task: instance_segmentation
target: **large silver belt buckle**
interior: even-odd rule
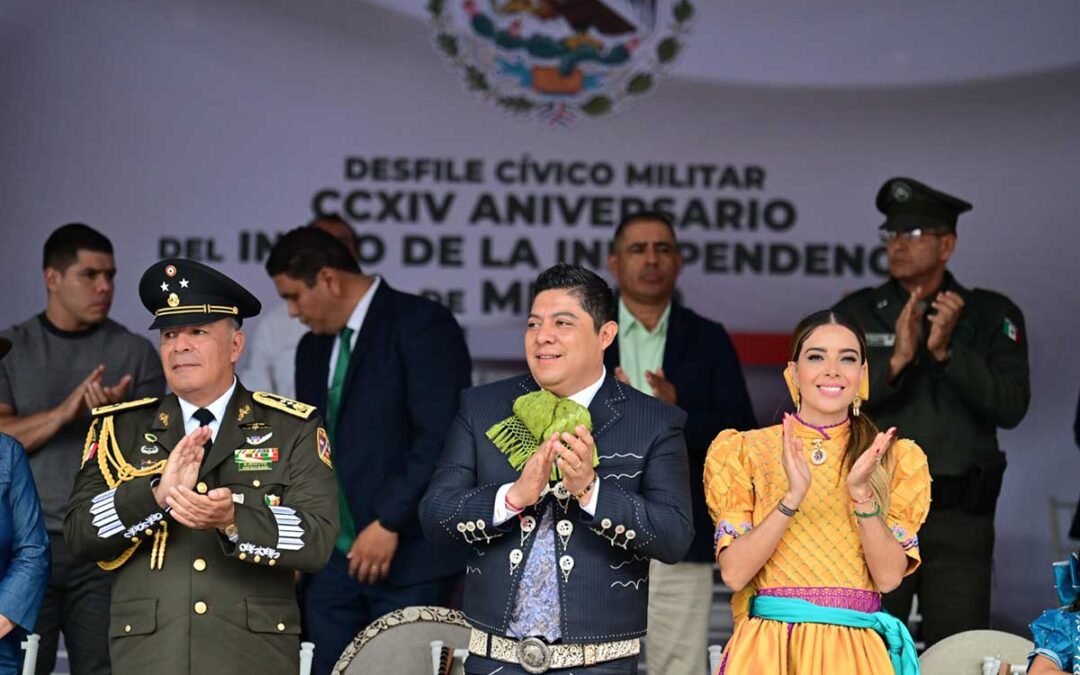
[[[550,647],[537,637],[529,637],[519,641],[516,648],[519,663],[525,671],[531,674],[540,674],[548,671],[551,664],[551,652]]]

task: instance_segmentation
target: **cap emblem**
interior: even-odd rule
[[[902,181],[894,181],[890,188],[890,192],[893,199],[898,202],[906,202],[911,198],[912,194],[911,187],[906,183]]]
[[[171,264],[166,266],[164,270],[165,274],[169,277],[173,277],[177,274],[177,270],[175,266]]]
[[[177,307],[180,303],[180,299],[176,293],[170,293],[167,299],[167,304],[171,307]]]

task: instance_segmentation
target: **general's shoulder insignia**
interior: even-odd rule
[[[313,406],[271,393],[267,392],[254,392],[252,395],[253,400],[260,404],[307,420],[315,410]]]
[[[332,469],[331,453],[331,447],[325,428],[319,427],[317,431],[317,450],[319,458],[330,468]]]
[[[94,408],[91,414],[95,416],[110,414],[126,410],[145,407],[158,401],[157,397],[148,397],[141,399],[125,402]]]

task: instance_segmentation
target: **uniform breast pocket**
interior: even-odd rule
[[[255,471],[230,471],[221,475],[222,484],[233,492],[233,500],[244,505],[252,506],[262,503],[268,506],[277,506],[281,504],[287,495],[290,482],[290,478],[284,467],[275,467],[269,470]]]
[[[300,614],[296,603],[293,599],[271,598],[248,598],[246,602],[247,612],[247,622],[249,630],[258,633],[274,633],[290,635],[298,635],[300,631]]]
[[[149,598],[116,602],[112,603],[110,624],[108,633],[110,638],[120,638],[124,637],[150,634],[156,632],[156,616],[157,598]]]

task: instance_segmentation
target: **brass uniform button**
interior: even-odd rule
[[[193,561],[193,567],[196,571],[201,572],[205,570],[207,565],[205,560],[201,558],[197,558],[197,559]]]
[[[238,557],[241,560],[245,560],[247,556],[246,557],[246,553],[241,552]]]
[[[261,561],[261,556],[257,555],[256,555],[253,560],[256,563],[260,563]]]
[[[126,633],[130,633],[132,629],[132,627],[129,623],[128,625],[125,625],[124,630]]]
[[[261,486],[261,481],[258,479],[254,479],[252,483],[253,486],[257,488]]]
[[[275,559],[270,559],[268,562],[269,567],[270,566],[274,566],[276,564],[276,560]]]
[[[146,536],[150,536],[153,534],[153,530],[149,528],[148,527],[145,531]]]
[[[277,629],[280,633],[284,631],[286,627],[284,623],[278,623],[277,625]]]
[[[202,601],[195,602],[194,609],[195,613],[201,615],[205,614],[207,611],[207,607],[206,603]]]
[[[206,494],[208,491],[208,485],[204,482],[201,481],[197,484],[196,489],[199,494]]]

